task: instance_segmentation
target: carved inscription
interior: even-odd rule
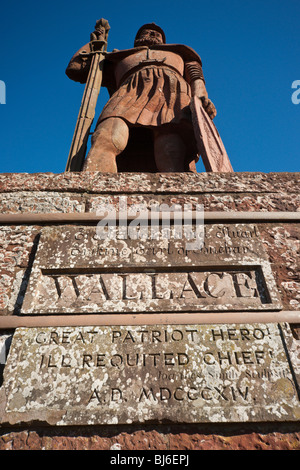
[[[149,238],[131,239],[122,240],[118,236],[118,230],[116,230],[116,238],[103,240],[99,238],[95,227],[82,227],[65,229],[55,228],[49,228],[44,231],[40,245],[44,248],[38,252],[39,264],[46,268],[52,266],[63,268],[69,268],[74,262],[81,267],[90,267],[103,266],[108,262],[113,265],[124,263],[129,266],[139,263],[150,265],[167,265],[171,262],[181,266],[183,261],[192,265],[199,263],[225,261],[231,256],[236,262],[247,255],[256,258],[267,258],[256,226],[250,226],[242,224],[232,226],[220,225],[207,225],[203,226],[204,235],[203,244],[196,249],[186,249],[186,238],[177,239],[175,230],[170,230],[168,239],[161,236],[158,240],[151,239],[149,231]]]
[[[227,304],[236,308],[266,305],[270,302],[260,271],[248,270],[247,271],[185,272],[178,272],[134,273],[130,272],[65,275],[66,274],[52,274],[41,277],[37,285],[35,294],[40,308],[46,307],[49,312],[63,311],[78,312],[87,305],[105,312],[119,310],[124,311],[157,311],[164,309],[185,311],[203,308],[227,308]]]
[[[299,405],[292,376],[282,343],[278,325],[270,324],[248,325],[213,325],[102,327],[23,329],[17,329],[6,370],[7,406],[7,417],[22,413],[28,421],[37,410],[48,421],[55,419],[55,424],[78,424],[142,422],[155,419],[183,422],[201,422],[269,420],[293,420]],[[26,365],[26,375],[20,373]]]
[[[273,275],[256,227],[240,224],[235,226],[217,225],[205,226],[204,244],[200,249],[187,250],[184,241],[173,238],[155,241],[150,239],[140,240],[98,240],[95,227],[73,227],[65,229],[55,228],[47,229],[43,232],[26,293],[21,313],[81,313],[138,312],[240,310],[272,310],[281,308]]]
[[[53,287],[55,286],[57,300],[62,299],[66,296],[76,300],[80,298],[89,301],[121,300],[164,299],[202,298],[241,297],[253,298],[259,296],[259,288],[256,281],[255,271],[247,271],[245,272],[217,272],[203,273],[199,272],[183,273],[131,273],[75,275],[71,276],[53,275],[48,276]],[[88,282],[91,278],[92,282]]]

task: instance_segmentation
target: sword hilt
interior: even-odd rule
[[[89,43],[91,48],[91,50],[90,52],[84,51],[80,52],[80,56],[84,57],[88,57],[100,52],[104,52],[103,48],[107,45],[107,41],[103,40],[94,40]]]

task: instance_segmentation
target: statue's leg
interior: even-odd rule
[[[178,134],[170,133],[165,133],[161,134],[156,131],[154,138],[154,148],[155,160],[158,171],[163,172],[183,172],[185,167],[184,163],[185,163],[186,148],[184,143],[182,139]]]
[[[111,117],[101,122],[97,127],[92,137],[91,144],[91,148],[84,164],[83,171],[93,171],[117,173],[116,157],[124,150],[128,142],[129,134],[129,130],[127,124],[122,119],[115,117]]]

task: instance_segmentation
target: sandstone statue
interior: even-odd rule
[[[153,23],[143,25],[137,32],[133,48],[125,50],[106,52],[103,47],[109,26],[106,20],[99,20],[95,30],[91,35],[91,41],[80,49],[72,58],[65,73],[73,80],[82,83],[86,82],[90,72],[92,56],[95,51],[95,45],[100,44],[101,54],[102,86],[107,88],[110,98],[101,113],[92,136],[90,150],[80,169],[84,171],[114,172],[123,171],[177,172],[196,171],[195,164],[199,158],[199,144],[197,147],[197,126],[193,125],[191,101],[194,97],[200,98],[206,120],[202,133],[211,126],[212,120],[216,115],[216,108],[208,98],[202,67],[202,63],[198,54],[188,46],[176,44],[167,44],[164,32],[160,27]]]

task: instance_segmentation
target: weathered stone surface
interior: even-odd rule
[[[243,424],[243,430],[216,430],[209,432],[194,426],[188,429],[183,425],[172,427],[167,427],[156,426],[157,429],[143,430],[127,429],[122,431],[111,426],[110,433],[105,427],[79,428],[69,433],[66,429],[48,428],[42,428],[26,430],[5,430],[0,436],[0,450],[118,450],[122,451],[151,450],[179,451],[190,450],[300,450],[300,432],[290,430],[272,431],[262,429],[261,423],[254,428],[246,431]]]
[[[300,260],[299,256],[300,248],[300,229],[299,224],[290,224],[281,225],[275,224],[267,224],[261,225],[260,231],[263,242],[267,252],[275,274],[276,283],[280,289],[281,299],[287,310],[300,310]]]
[[[165,193],[153,194],[138,194],[134,195],[130,194],[126,197],[129,205],[138,204],[146,209],[150,210],[153,205],[169,204],[170,208],[173,204],[191,204],[193,211],[197,204],[203,204],[204,210],[208,212],[217,211],[271,211],[298,211],[300,204],[300,194],[292,193],[287,194],[259,193],[251,192],[241,193],[229,193],[223,192],[212,194],[211,192],[203,193],[180,194],[176,193],[170,194]],[[85,197],[86,201],[86,212],[97,212],[103,205],[108,204],[117,207],[119,203],[120,196],[108,194],[96,195],[93,194]]]
[[[31,192],[21,191],[16,193],[17,192],[6,193],[4,198],[3,194],[0,201],[0,213],[20,213],[24,212],[35,213],[54,213],[59,212],[63,213],[80,212],[84,212],[85,206],[82,195],[66,194],[60,194],[56,192]]]
[[[137,204],[141,205],[150,210],[153,205],[169,204],[167,205],[190,203],[194,209],[197,204],[203,204],[204,210],[209,212],[214,211],[298,211],[300,204],[300,195],[292,192],[288,194],[266,193],[261,194],[253,192],[239,193],[228,193],[194,192],[193,194],[167,193],[160,193],[156,194],[149,191],[149,193],[135,194],[128,193],[127,200],[130,205]],[[106,192],[100,195],[94,194],[83,194],[78,187],[78,194],[74,195],[63,191],[59,192],[47,192],[34,190],[34,180],[32,190],[24,191],[20,193],[11,191],[11,192],[2,193],[0,204],[1,213],[5,214],[28,213],[65,213],[96,212],[103,205],[108,204],[117,207],[119,203],[120,196]]]
[[[205,173],[191,174],[175,173],[171,174],[125,173],[113,174],[92,172],[82,173],[68,172],[59,174],[47,173],[40,173],[34,174],[22,173],[0,174],[0,192],[21,191],[35,191],[78,192],[118,194],[125,193],[131,194],[138,193],[166,194],[225,193],[244,193],[257,194],[264,197],[268,193],[276,196],[279,192],[284,195],[293,194],[299,196],[300,173],[237,173]]]
[[[239,325],[211,325],[159,326],[48,328],[16,329],[5,371],[5,381],[1,391],[7,399],[3,422],[42,421],[53,425],[122,424],[153,421],[193,423],[204,422],[298,421],[300,413],[297,389],[282,340],[281,330],[284,326],[273,324]]]
[[[27,266],[28,268],[30,253],[35,249],[38,232],[36,227],[30,226],[4,226],[0,228],[0,262],[1,266],[0,279],[0,310],[1,314],[7,314],[14,311],[17,305],[22,303],[24,293],[22,286]]]
[[[122,234],[120,229],[115,239],[100,240],[96,227],[44,228],[22,308],[23,314],[40,313],[57,313],[140,312],[175,311],[186,312],[190,311],[259,310],[273,310],[281,307],[271,269],[256,225],[235,224],[230,226],[217,224],[204,226],[204,245],[190,246],[186,238],[176,239],[174,231],[169,239],[163,239],[161,229],[158,234],[158,240],[147,238],[137,240],[132,238],[121,239]]]

